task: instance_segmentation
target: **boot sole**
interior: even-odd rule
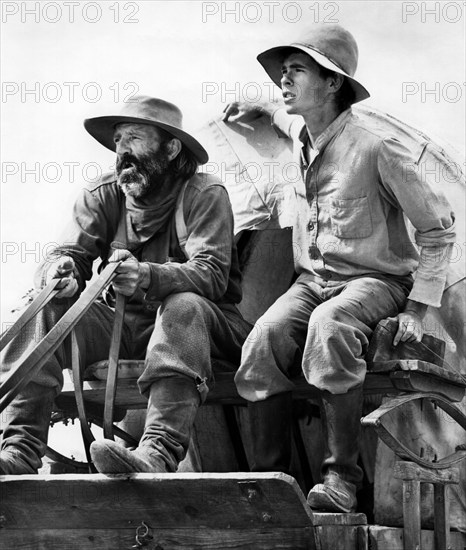
[[[325,492],[310,492],[307,498],[308,505],[313,509],[327,512],[346,513],[354,513],[356,510],[356,506],[346,507],[340,504],[327,493]]]
[[[135,469],[134,466],[124,459],[121,455],[119,451],[115,452],[113,448],[107,445],[105,445],[102,449],[100,445],[91,445],[91,456],[95,466],[100,473],[109,474],[144,473]],[[110,461],[111,466],[108,465]]]
[[[147,464],[140,460],[123,447],[114,442],[104,443],[98,443],[94,442],[91,446],[91,455],[94,465],[100,473],[107,474],[153,473],[167,473],[162,467],[155,467]],[[138,460],[138,464],[134,463]]]

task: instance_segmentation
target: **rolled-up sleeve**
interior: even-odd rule
[[[456,237],[454,213],[444,194],[428,181],[429,171],[422,169],[422,153],[416,159],[410,150],[394,137],[382,140],[378,155],[378,168],[382,184],[390,196],[399,206],[415,228],[415,241],[420,249],[420,258],[413,287],[408,298],[435,307],[439,307],[445,285],[450,255]]]
[[[210,185],[197,192],[189,209],[186,221],[187,237],[185,248],[189,260],[184,263],[167,263],[163,264],[149,263],[150,273],[150,285],[144,298],[148,301],[158,301],[162,300],[171,293],[188,292],[193,292],[203,296],[213,301],[218,301],[226,292],[230,272],[233,237],[233,215],[227,192],[222,185]]]

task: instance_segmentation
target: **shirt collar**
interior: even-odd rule
[[[341,129],[349,117],[352,113],[351,107],[350,107],[339,115],[318,137],[313,143],[308,134],[306,125],[304,125],[299,135],[299,138],[302,143],[302,148],[304,147],[309,139],[312,149],[316,150],[317,153],[323,149],[329,142]]]

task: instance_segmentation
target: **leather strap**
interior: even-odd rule
[[[40,370],[45,363],[55,352],[66,337],[81,319],[101,293],[103,289],[112,281],[121,262],[116,262],[107,265],[95,282],[91,284],[51,330],[31,352],[13,369],[0,387],[0,413],[12,401],[15,396]]]
[[[92,461],[90,453],[90,445],[95,439],[89,426],[89,422],[87,418],[83,393],[83,386],[82,373],[78,342],[78,334],[79,328],[75,328],[71,333],[71,362],[73,379],[74,391],[83,442],[86,456],[89,467],[90,473],[95,473],[96,469],[92,465]]]
[[[108,439],[114,439],[113,430],[113,420],[115,399],[117,387],[118,363],[124,318],[126,306],[126,298],[124,295],[117,293],[116,297],[115,316],[113,328],[111,344],[109,354],[109,361],[105,397],[104,418],[103,425],[104,437]]]
[[[176,232],[180,247],[184,255],[188,257],[185,246],[187,241],[187,227],[184,218],[184,197],[185,193],[189,180],[185,183],[184,183],[180,192],[177,199],[175,211],[175,222]]]
[[[11,327],[4,333],[0,336],[0,351],[4,349],[4,348],[39,311],[60,291],[56,287],[60,281],[59,277],[50,281],[41,291],[34,300],[25,310]]]

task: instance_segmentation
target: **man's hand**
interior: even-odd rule
[[[74,274],[75,264],[73,258],[67,256],[63,256],[51,264],[47,272],[46,283],[47,284],[53,279],[60,278],[61,280],[57,287],[59,290],[55,297],[58,298],[71,298],[78,290],[78,283]]]
[[[117,262],[121,261],[122,263],[117,270],[117,275],[113,281],[112,284],[116,292],[128,296],[132,296],[139,287],[148,288],[150,275],[148,265],[144,263],[140,263],[127,249],[117,249],[109,259],[109,263]]]
[[[397,346],[399,342],[415,342],[419,343],[421,341],[423,334],[422,320],[427,308],[425,304],[408,300],[405,310],[397,315],[398,325],[398,329],[393,341],[393,345]]]
[[[279,106],[275,103],[262,101],[260,102],[234,102],[227,105],[224,110],[224,115],[222,120],[225,122],[244,122],[246,123],[256,119],[263,115],[267,115],[271,117],[273,113]]]

